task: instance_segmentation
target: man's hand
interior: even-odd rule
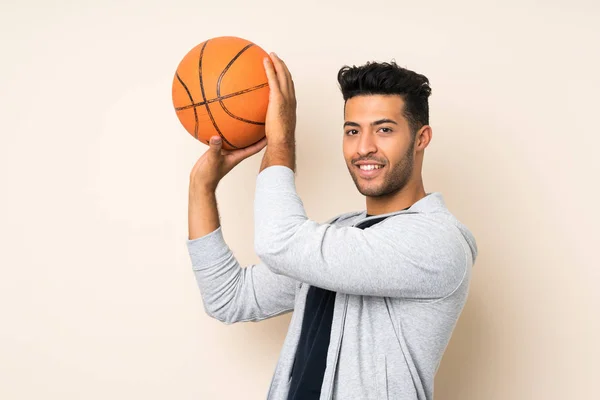
[[[265,129],[268,144],[261,167],[261,171],[272,165],[283,165],[295,170],[295,138],[296,116],[296,101],[294,84],[290,72],[285,64],[275,53],[271,53],[270,58],[265,58],[264,65],[270,90]]]
[[[243,160],[257,153],[263,149],[267,143],[266,138],[261,139],[260,141],[248,147],[234,150],[222,150],[222,139],[218,136],[213,136],[210,140],[209,149],[201,156],[192,169],[190,176],[190,190],[195,190],[213,192],[215,191],[221,179]]]
[[[221,179],[238,164],[243,160],[259,152],[266,144],[266,138],[246,148],[230,151],[222,150],[222,142],[220,137],[215,136],[210,139],[210,147],[195,164],[190,175],[188,219],[189,235],[190,240],[202,237],[216,230],[220,225],[218,210],[215,191]]]

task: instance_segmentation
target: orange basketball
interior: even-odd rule
[[[265,136],[265,120],[269,95],[269,88],[262,60],[268,56],[264,50],[250,41],[236,37],[216,37],[201,43],[190,50],[179,63],[172,83],[172,100],[178,119],[186,130],[195,138],[208,144],[210,137],[217,135],[221,136],[224,149],[244,148],[258,141]]]

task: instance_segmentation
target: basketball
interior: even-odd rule
[[[265,136],[265,120],[269,97],[269,87],[262,60],[268,56],[264,50],[250,41],[236,37],[217,37],[205,41],[192,48],[181,60],[176,70],[172,85],[172,101],[178,119],[188,133],[201,142],[208,144],[211,136],[219,135],[222,139],[223,148],[230,150],[247,147],[257,142]]]

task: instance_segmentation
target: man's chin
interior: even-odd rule
[[[364,184],[359,181],[356,185],[357,189],[363,196],[372,197],[376,197],[381,195],[381,188],[377,185],[372,185],[374,186]]]
[[[370,180],[366,180],[360,177],[353,173],[350,174],[357,189],[363,196],[372,197],[376,197],[381,195],[381,184],[377,184],[375,179]]]

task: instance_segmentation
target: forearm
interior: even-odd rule
[[[200,238],[216,230],[220,225],[218,210],[215,191],[196,187],[191,182],[189,192],[188,218],[189,240]]]
[[[295,147],[294,138],[286,141],[280,141],[273,143],[268,143],[263,158],[260,170],[261,172],[268,167],[276,165],[286,166],[295,172],[296,168],[295,161]]]

